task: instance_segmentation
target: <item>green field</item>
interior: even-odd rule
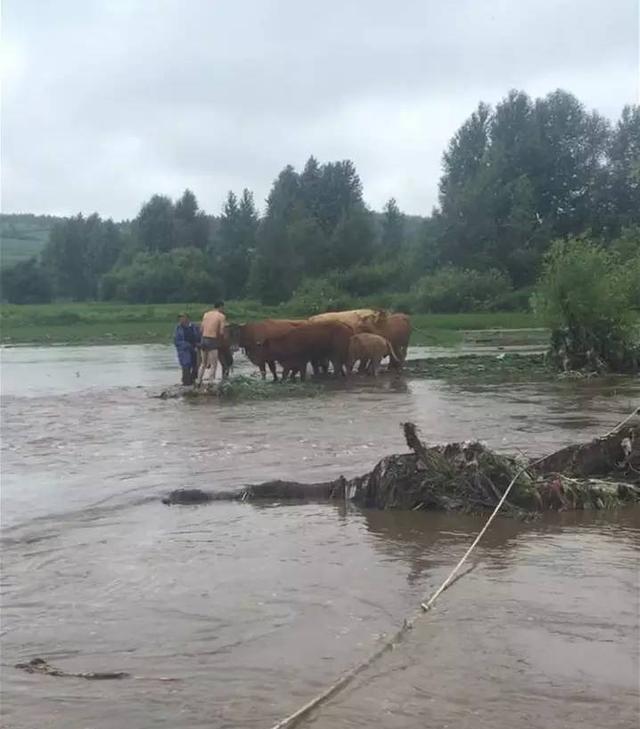
[[[48,240],[50,230],[57,218],[50,216],[18,215],[2,214],[0,218],[0,268],[10,267],[21,261],[26,260],[40,253]]]
[[[0,341],[4,344],[81,344],[148,343],[170,342],[178,313],[186,310],[196,322],[208,307],[204,304],[127,305],[104,303],[68,303],[40,305],[0,305]],[[473,331],[478,331],[478,341],[482,341],[479,330],[531,329],[538,326],[533,314],[514,312],[489,312],[465,314],[424,314],[411,316],[414,329],[412,345],[453,345],[461,342],[464,337],[474,339]],[[283,318],[292,316],[285,306],[267,307],[251,301],[231,301],[226,304],[227,317],[230,321],[239,323],[269,317]],[[518,337],[524,341],[537,340],[546,335],[541,330],[521,333]],[[491,334],[491,339],[500,338],[500,331]]]

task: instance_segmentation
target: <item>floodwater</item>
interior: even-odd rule
[[[179,377],[171,348],[159,346],[10,348],[2,351],[2,721],[9,728],[111,729],[271,727],[377,648],[445,577],[483,524],[482,518],[434,514],[361,511],[344,505],[211,504],[197,507],[165,507],[159,497],[176,487],[226,488],[278,477],[311,481],[364,472],[385,454],[404,450],[399,422],[414,420],[429,443],[476,437],[501,450],[536,455],[609,430],[640,401],[640,381],[628,379],[487,386],[451,386],[435,380],[379,378],[331,388],[319,398],[230,404],[161,400],[151,397]],[[631,508],[614,513],[551,515],[529,524],[499,517],[470,559],[476,569],[443,594],[434,611],[419,619],[404,641],[300,726],[331,727],[595,727],[636,727],[639,717],[639,586],[640,512]],[[25,674],[12,666],[37,656],[67,671],[130,671],[134,679],[96,681]]]

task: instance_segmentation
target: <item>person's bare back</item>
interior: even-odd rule
[[[221,337],[225,326],[226,318],[223,312],[217,309],[214,309],[206,312],[203,316],[201,331],[202,336],[217,339]]]

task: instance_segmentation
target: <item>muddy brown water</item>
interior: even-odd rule
[[[433,380],[383,378],[330,387],[319,398],[231,404],[160,401],[149,396],[177,380],[172,349],[161,347],[10,348],[2,352],[2,716],[4,726],[18,728],[270,727],[372,651],[441,582],[483,524],[480,518],[435,514],[361,511],[342,505],[215,504],[198,507],[165,507],[159,497],[175,487],[225,488],[279,476],[310,481],[364,472],[386,453],[405,450],[398,423],[413,419],[429,442],[478,437],[502,451],[539,454],[608,430],[640,401],[640,382],[631,379],[523,384],[512,386],[449,385]],[[477,568],[443,595],[436,610],[418,622],[405,640],[301,726],[328,727],[631,727],[638,722],[640,511],[633,509],[614,513],[550,515],[529,525],[499,517],[471,559]],[[99,682],[25,674],[12,666],[39,655],[67,671],[128,671],[138,678]]]

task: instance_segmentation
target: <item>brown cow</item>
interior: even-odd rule
[[[219,343],[218,354],[218,359],[222,369],[222,378],[224,379],[228,378],[233,362],[233,356],[231,348],[232,344],[231,343],[230,332],[228,326],[223,329],[223,334]]]
[[[410,319],[406,314],[400,313],[390,314],[377,326],[372,331],[388,340],[391,344],[398,358],[397,364],[390,360],[390,366],[400,368],[406,359],[408,347],[412,329]]]
[[[303,381],[306,376],[307,363],[328,360],[332,363],[335,375],[344,374],[344,367],[347,363],[349,342],[354,331],[348,326],[339,322],[308,322],[293,328],[281,336],[270,337],[264,341],[265,359],[270,360],[277,360],[283,367],[283,380],[290,372],[293,378],[298,371]]]
[[[378,309],[357,309],[353,310],[328,312],[310,317],[308,321],[317,323],[336,322],[341,322],[351,327],[354,333],[367,332],[378,333],[378,329],[384,326],[387,314],[384,310]]]
[[[266,365],[268,365],[275,381],[277,377],[275,361],[268,358],[264,348],[265,339],[281,336],[302,324],[307,323],[303,320],[268,319],[260,321],[252,322],[242,325],[233,325],[229,327],[232,343],[244,349],[246,356],[251,362],[259,367],[263,379],[266,379]]]

